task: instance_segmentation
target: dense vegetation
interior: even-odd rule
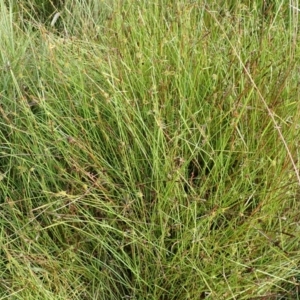
[[[140,0],[90,1],[77,0],[53,1],[0,0],[0,256],[0,299],[81,299],[175,299],[299,299],[300,269],[299,235],[300,231],[300,192],[299,161],[300,151],[299,26],[297,1]]]

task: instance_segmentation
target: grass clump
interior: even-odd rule
[[[298,16],[296,9],[281,1],[267,7],[264,1],[225,1],[222,5],[217,1],[208,4],[203,1],[123,1],[91,3],[73,0],[64,2],[58,23],[50,27],[51,18],[37,18],[22,6],[16,9],[11,2],[1,1],[1,61],[0,202],[0,256],[0,299],[269,299],[297,299],[299,284],[299,123]]]

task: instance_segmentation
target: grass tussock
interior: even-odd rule
[[[300,278],[299,236],[300,232],[299,201],[299,72],[298,10],[284,1],[223,1],[157,1],[77,1],[32,3],[1,0],[0,5],[0,65],[1,69],[0,92],[0,299],[207,299],[298,299]],[[50,25],[57,7],[61,13],[54,26]]]

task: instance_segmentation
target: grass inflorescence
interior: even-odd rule
[[[299,129],[300,125],[299,82],[298,10],[295,1],[233,1],[168,1],[164,0],[132,1],[32,1],[31,6],[25,1],[2,1],[0,5],[0,65],[1,69],[0,100],[0,299],[286,299],[299,299],[300,270],[299,239],[300,229],[299,208]]]

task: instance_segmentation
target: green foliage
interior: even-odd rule
[[[44,23],[56,12],[61,10],[65,4],[65,0],[42,0],[22,1],[10,0],[6,0],[5,5],[13,9],[14,13],[17,14],[18,18],[23,17],[28,20]]]
[[[298,12],[283,1],[274,1],[267,7],[266,1],[214,1],[208,4],[203,1],[84,1],[72,0],[61,3],[50,1],[37,1],[1,2],[0,33],[1,72],[0,89],[0,299],[185,299],[295,299],[299,298],[299,150],[299,79]],[[61,12],[60,23],[49,26],[56,8]]]

